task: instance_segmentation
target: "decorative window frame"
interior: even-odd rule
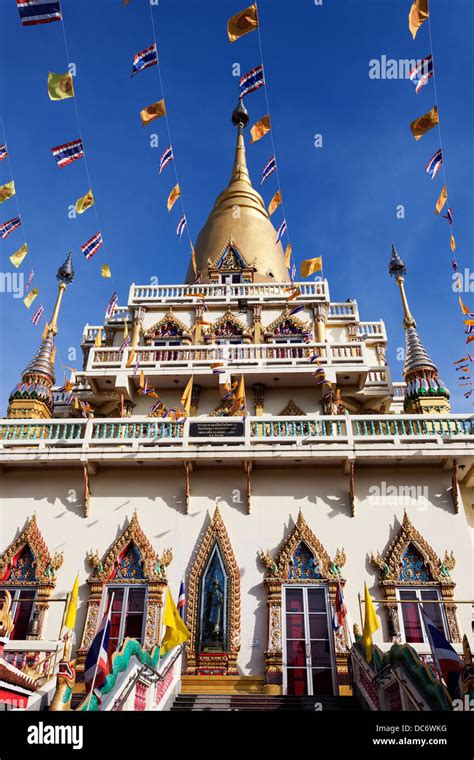
[[[150,652],[159,643],[162,617],[167,587],[166,569],[173,559],[172,549],[166,549],[160,556],[155,552],[139,523],[136,510],[129,524],[101,559],[98,551],[89,550],[87,558],[93,570],[87,582],[90,587],[90,593],[81,645],[78,651],[78,670],[83,670],[85,658],[94,638],[98,624],[105,589],[109,585],[147,585],[144,637],[143,649]],[[141,556],[143,565],[143,578],[113,578],[120,556],[130,543],[134,542]]]
[[[240,569],[236,561],[227,530],[217,504],[209,526],[202,540],[190,574],[188,583],[187,626],[191,636],[186,645],[187,651],[187,674],[192,675],[206,674],[219,675],[237,675],[237,659],[240,648],[241,625],[240,616],[241,605],[240,586]],[[220,552],[228,573],[229,582],[228,591],[229,604],[228,611],[228,648],[226,652],[210,653],[197,651],[199,630],[199,608],[201,581],[216,542],[219,546]]]
[[[146,345],[153,345],[153,340],[165,340],[168,338],[180,338],[185,345],[192,343],[192,335],[191,328],[175,316],[172,306],[170,306],[167,313],[157,322],[144,332],[144,337]],[[165,326],[171,322],[178,329],[178,335],[173,335],[167,334],[159,335],[155,334],[164,326]]]
[[[401,632],[398,607],[397,588],[435,588],[439,590],[440,596],[444,604],[444,612],[450,637],[453,642],[461,642],[461,637],[456,614],[457,608],[452,601],[454,594],[455,583],[451,580],[450,573],[455,567],[456,561],[453,553],[446,550],[443,560],[439,558],[430,545],[415,528],[405,511],[401,527],[383,556],[378,552],[369,554],[369,560],[380,572],[378,583],[383,592],[385,600],[384,605],[387,613],[389,624],[389,634],[393,640],[400,640]],[[403,557],[406,550],[411,543],[423,558],[426,567],[432,576],[430,581],[402,581],[399,577]]]
[[[64,557],[63,552],[51,554],[37,525],[36,514],[28,519],[26,525],[19,535],[0,556],[0,587],[5,588],[30,588],[35,589],[36,595],[33,614],[38,618],[37,634],[27,637],[33,639],[41,639],[43,631],[46,611],[49,607],[48,601],[51,596],[56,584],[56,571],[62,566]],[[16,579],[9,580],[8,575],[14,559],[27,544],[34,558],[35,574],[35,581],[20,581]]]
[[[225,313],[203,333],[203,338],[206,343],[210,343],[218,339],[235,338],[240,337],[244,343],[251,343],[252,341],[254,332],[252,328],[248,328],[245,324],[234,315],[229,308]],[[226,322],[230,322],[234,328],[236,332],[228,335],[216,335],[216,333]]]
[[[323,545],[308,526],[300,509],[295,526],[283,543],[274,560],[269,550],[259,552],[259,558],[268,571],[265,580],[268,597],[268,638],[266,655],[265,683],[267,692],[281,693],[283,682],[283,637],[282,592],[283,586],[294,584],[303,585],[326,585],[328,589],[331,607],[334,608],[339,580],[343,589],[345,581],[340,572],[346,561],[345,549],[338,549],[332,562]],[[297,548],[303,542],[319,561],[320,579],[290,578],[292,558]],[[335,632],[334,638],[338,687],[342,688],[349,686],[349,672],[348,665],[350,641],[346,625],[342,631]]]
[[[312,327],[311,323],[306,323],[291,314],[289,308],[286,307],[277,318],[265,328],[263,333],[264,341],[269,342],[276,337],[291,337],[281,332],[281,326],[288,321],[293,325],[296,331],[293,335],[300,335],[303,339],[303,335],[311,331]]]
[[[208,259],[208,272],[211,282],[217,283],[221,274],[226,273],[232,274],[241,272],[242,276],[242,282],[253,282],[253,275],[256,270],[256,264],[255,260],[249,264],[231,237],[223,248],[214,260]]]
[[[300,417],[302,416],[306,416],[306,413],[296,404],[291,397],[288,402],[283,409],[279,412],[278,416],[296,416]]]

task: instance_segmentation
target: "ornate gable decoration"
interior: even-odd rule
[[[274,561],[271,556],[269,551],[259,553],[259,557],[269,572],[269,576],[285,582],[290,581],[296,582],[320,580],[333,580],[340,576],[340,568],[345,564],[346,558],[344,550],[338,550],[332,562],[324,547],[308,526],[300,509],[295,527],[284,543]]]
[[[231,238],[222,251],[221,251],[212,267],[221,271],[240,271],[243,269],[248,269],[249,267],[243,256]]]
[[[153,340],[164,339],[180,338],[186,341],[191,341],[192,337],[190,327],[176,317],[171,306],[166,315],[146,331],[144,333],[144,337],[147,344],[150,344]]]
[[[89,562],[93,569],[89,582],[123,582],[130,583],[137,582],[141,583],[166,579],[166,569],[173,559],[172,549],[168,549],[158,556],[143,531],[139,523],[137,514],[135,511],[128,526],[101,560],[98,552],[89,551],[87,557]]]
[[[46,584],[54,587],[56,571],[61,567],[63,560],[63,553],[56,553],[52,556],[37,526],[36,515],[29,518],[25,527],[21,533],[10,545],[0,557],[0,584],[5,585],[21,585]]]
[[[280,315],[269,325],[264,329],[264,338],[267,340],[274,337],[279,337],[299,335],[303,336],[308,334],[310,330],[310,325],[301,321],[295,316],[290,314],[290,310],[287,306]]]
[[[228,309],[219,319],[204,332],[204,339],[208,342],[214,339],[241,338],[245,341],[250,342],[252,338],[253,331],[250,329]]]
[[[293,399],[290,399],[285,407],[280,411],[278,416],[304,416],[307,414],[298,406],[297,406]]]
[[[370,555],[370,562],[380,570],[380,584],[415,585],[422,583],[446,583],[450,577],[450,571],[455,567],[455,559],[453,553],[446,552],[443,560],[439,559],[435,552],[416,529],[405,512],[400,530],[383,557],[378,552]]]

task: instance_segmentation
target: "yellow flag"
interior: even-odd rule
[[[176,201],[181,195],[181,193],[179,183],[174,186],[169,195],[167,201],[167,206],[168,212],[170,212]]]
[[[270,119],[270,115],[268,114],[258,121],[251,127],[250,132],[252,138],[250,143],[255,143],[267,134],[271,129]]]
[[[130,368],[132,364],[135,357],[135,352],[132,350],[127,361],[126,366],[128,368]]]
[[[470,308],[465,305],[462,300],[460,296],[459,297],[459,301],[461,309],[464,314],[470,314]]]
[[[322,257],[316,257],[314,258],[305,260],[301,263],[300,268],[300,273],[301,277],[305,278],[317,271],[322,271]]]
[[[414,40],[418,30],[427,19],[429,17],[428,0],[414,0],[410,10],[408,19],[410,32]]]
[[[28,247],[25,242],[20,248],[9,257],[12,264],[17,268],[21,265],[28,252]]]
[[[77,575],[75,580],[71,594],[69,600],[66,614],[64,622],[65,627],[72,631],[74,629],[76,620],[78,597],[79,579],[79,575]]]
[[[94,205],[94,198],[93,194],[92,189],[89,189],[87,193],[82,197],[77,200],[75,206],[77,214],[81,214]]]
[[[126,340],[129,334],[128,328],[128,324],[126,320],[124,320],[124,326],[123,339]]]
[[[197,275],[197,271],[196,256],[194,247],[192,243],[193,242],[190,243],[191,247],[191,257],[194,274],[196,277]]]
[[[25,304],[26,308],[30,308],[31,305],[36,298],[39,294],[39,289],[37,288],[33,288],[27,295],[23,300],[24,304]]]
[[[456,248],[456,244],[454,236],[451,233],[450,241],[450,245],[452,252],[455,252]]]
[[[439,123],[438,108],[436,104],[430,111],[414,120],[410,125],[410,129],[414,137],[417,141],[432,128]]]
[[[102,345],[102,332],[101,328],[99,328],[96,335],[94,343],[95,347],[101,347]]]
[[[46,323],[41,337],[43,341],[47,336],[49,332],[50,328],[50,324],[47,322]]]
[[[167,596],[163,618],[163,625],[167,628],[161,642],[160,651],[161,656],[188,640],[191,635],[185,624],[181,618],[175,604],[168,586]]]
[[[232,413],[238,412],[242,410],[242,408],[246,406],[245,383],[243,374],[241,375],[235,395],[235,400],[231,408]]]
[[[11,181],[1,186],[0,187],[0,203],[3,203],[14,195],[15,195],[15,188],[14,181]]]
[[[375,611],[372,600],[371,598],[366,584],[364,584],[365,604],[365,617],[362,636],[366,652],[366,658],[368,662],[371,662],[373,655],[373,647],[372,634],[380,627],[380,623]]]
[[[165,115],[166,113],[164,98],[160,100],[143,109],[140,111],[140,115],[142,126],[144,126],[152,121]]]
[[[258,26],[258,16],[257,5],[254,4],[233,16],[228,20],[227,29],[229,40],[232,43],[246,34],[255,30]]]
[[[280,204],[282,201],[282,196],[280,190],[277,190],[277,191],[271,200],[268,208],[268,212],[270,216],[271,216]]]
[[[291,261],[292,249],[291,245],[288,243],[286,247],[285,254],[285,266],[289,269]]]
[[[111,276],[111,272],[110,268],[108,264],[103,264],[101,268],[101,276],[105,278],[110,278]]]
[[[439,214],[444,207],[448,197],[446,186],[445,184],[442,189],[439,197],[436,203],[436,208],[434,213]]]
[[[69,98],[74,96],[73,80],[72,75],[68,73],[62,74],[57,74],[50,72],[48,74],[48,95],[51,100],[56,101]]]
[[[183,394],[181,398],[181,403],[187,414],[189,416],[190,412],[192,395],[193,383],[193,377],[192,375],[187,384]]]
[[[139,386],[142,390],[145,386],[145,377],[143,369],[140,374],[139,385]]]

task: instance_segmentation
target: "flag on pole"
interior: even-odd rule
[[[152,66],[157,65],[158,61],[156,44],[153,45],[141,51],[134,56],[132,64],[132,71],[131,76]]]
[[[101,270],[101,276],[104,278],[111,278],[111,270],[108,264],[106,263],[102,265]]]
[[[162,117],[166,114],[165,103],[163,98],[140,111],[140,115],[142,126],[144,126],[158,118]]]
[[[255,30],[258,26],[258,15],[257,4],[255,3],[244,10],[236,14],[229,19],[227,23],[227,30],[229,41],[232,43],[241,37]]]
[[[452,252],[455,252],[456,248],[456,244],[455,240],[454,235],[451,234],[450,239],[450,245]]]
[[[439,672],[443,678],[447,686],[451,696],[455,696],[458,689],[459,679],[463,666],[463,662],[450,643],[426,613],[421,604],[420,606],[423,621],[434,659],[437,665]]]
[[[0,233],[3,239],[5,239],[16,229],[21,226],[21,221],[20,217],[14,217],[0,225]]]
[[[0,144],[0,161],[6,158],[8,154],[8,152],[6,144],[2,144],[1,146]]]
[[[167,628],[161,642],[160,649],[161,656],[165,654],[190,638],[190,633],[181,618],[168,586],[166,602],[163,617],[163,625]]]
[[[62,20],[62,18],[59,0],[16,0],[21,22],[23,26],[42,24]]]
[[[322,271],[322,256],[309,259],[305,260],[301,263],[300,268],[300,276],[305,278],[317,271]]]
[[[181,193],[179,183],[177,183],[173,188],[170,193],[167,200],[167,207],[169,213],[180,196],[181,198]]]
[[[29,309],[31,305],[36,298],[39,294],[39,289],[37,288],[33,288],[27,295],[23,300],[25,307]]]
[[[438,107],[435,105],[430,111],[414,120],[410,125],[410,129],[415,140],[417,141],[432,128],[439,123]]]
[[[276,239],[275,244],[279,243],[283,236],[287,231],[287,224],[285,219],[284,219],[279,227],[277,231],[277,235]]]
[[[346,607],[340,580],[338,580],[338,584],[336,593],[334,609],[333,620],[333,627],[334,631],[338,631],[344,627],[346,617],[347,613],[347,607]]]
[[[449,224],[452,225],[453,223],[453,216],[452,209],[448,207],[447,212],[443,217],[444,219],[448,220]]]
[[[83,143],[81,139],[77,139],[77,140],[57,146],[51,149],[52,154],[56,161],[57,165],[61,168],[83,157],[84,157]]]
[[[416,85],[416,95],[433,75],[433,59],[431,54],[416,63],[415,67],[409,72],[409,78],[412,83]]]
[[[35,326],[39,326],[38,325],[44,312],[44,308],[42,305],[38,307],[31,320],[31,321]]]
[[[176,233],[179,239],[181,239],[183,233],[185,228],[186,228],[186,218],[183,214],[183,216],[180,220],[177,226]]]
[[[173,159],[174,158],[172,148],[170,145],[165,151],[161,157],[160,159],[159,174],[161,174],[163,170]]]
[[[102,236],[100,232],[98,232],[90,239],[83,245],[81,246],[81,250],[85,256],[86,260],[90,260],[95,254],[103,244]]]
[[[372,634],[380,627],[380,623],[375,611],[366,583],[364,584],[365,604],[365,616],[362,637],[365,648],[367,661],[371,663],[373,656],[373,645]]]
[[[20,248],[9,257],[12,264],[17,268],[21,265],[28,252],[28,247],[25,242]]]
[[[70,73],[58,74],[52,72],[48,72],[48,95],[51,101],[57,101],[74,97],[73,77]]]
[[[27,281],[25,285],[25,291],[28,291],[34,277],[34,270],[31,270]]]
[[[184,612],[186,601],[185,591],[184,580],[181,580],[179,591],[177,607],[180,617],[184,620]]]
[[[111,318],[117,307],[118,301],[118,297],[116,292],[114,292],[107,305],[105,313],[105,317],[106,319]]]
[[[291,260],[292,250],[290,243],[288,243],[285,250],[285,265],[289,270]]]
[[[79,576],[77,573],[74,583],[69,600],[65,617],[64,624],[65,627],[72,631],[75,627],[77,610],[78,598],[79,580]]]
[[[442,151],[440,148],[432,157],[428,163],[426,167],[426,171],[431,177],[431,179],[435,179],[434,178],[441,167],[443,163]]]
[[[181,399],[181,403],[186,412],[187,416],[189,416],[191,407],[192,396],[193,384],[193,376],[191,376],[186,386]]]
[[[4,202],[16,194],[14,181],[13,180],[1,186],[0,187],[0,204]]]
[[[414,40],[418,31],[418,30],[429,17],[428,0],[414,0],[410,10],[408,18],[409,29]]]
[[[448,198],[447,189],[446,190],[446,185],[443,185],[443,187],[436,203],[435,214],[439,214],[444,207]]]
[[[94,205],[94,198],[93,194],[92,189],[89,189],[86,194],[78,199],[75,204],[76,213],[81,214]]]
[[[241,77],[240,82],[240,97],[242,98],[246,95],[257,90],[265,84],[263,66],[259,65]]]
[[[279,205],[281,204],[282,200],[282,196],[280,190],[277,190],[277,191],[271,200],[268,209],[269,216],[271,216]]]
[[[266,135],[271,129],[270,119],[270,115],[268,113],[258,121],[252,126],[250,130],[251,138],[251,143],[255,143]]]
[[[111,615],[112,601],[110,597],[108,601],[107,608],[86,657],[84,673],[84,681],[87,694],[94,688],[99,688],[103,684],[110,669],[109,663],[108,650],[111,622]]]
[[[265,182],[267,178],[273,174],[276,170],[276,160],[274,154],[269,160],[265,166],[263,170],[261,179],[260,184],[261,186]]]

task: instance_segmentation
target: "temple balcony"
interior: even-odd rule
[[[44,421],[6,420],[0,421],[0,467],[62,466],[92,462],[107,465],[129,466],[138,463],[153,466],[205,461],[210,466],[224,462],[231,467],[239,467],[243,461],[253,461],[275,466],[308,460],[308,465],[331,463],[344,465],[355,460],[374,464],[383,461],[399,468],[402,456],[409,456],[411,464],[435,464],[449,470],[453,459],[465,463],[459,478],[474,476],[474,415],[355,415],[327,416],[315,415],[281,417],[249,416],[244,420],[240,417],[194,417],[178,422],[148,417],[53,420]]]

